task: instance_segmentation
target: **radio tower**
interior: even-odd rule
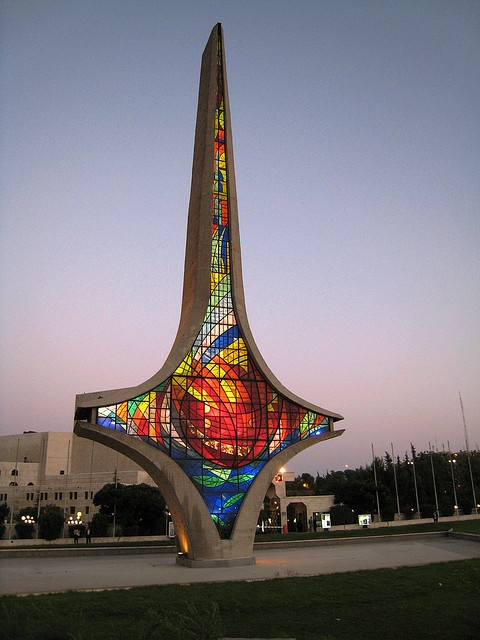
[[[463,422],[465,439],[466,450],[468,454],[469,452],[469,445],[467,428],[465,418],[464,409],[462,399],[460,392],[459,393],[459,398],[461,409]]]
[[[476,497],[475,487],[472,470],[470,456],[467,427],[466,423],[462,398],[459,391],[459,397],[462,414],[463,423],[464,427],[465,441],[470,477],[471,481],[472,491],[474,506],[473,512],[478,515],[478,507]]]

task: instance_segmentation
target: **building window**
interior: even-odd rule
[[[2,502],[6,502],[7,500],[7,494],[2,494],[4,493],[0,494],[0,501]]]
[[[78,492],[74,491],[76,492],[70,492],[70,500],[76,499],[75,500],[78,498]]]
[[[91,507],[87,506],[85,508],[85,513],[88,515],[90,512],[90,508]]]
[[[13,469],[11,472],[11,475],[14,476],[18,476],[18,471],[17,469]]]
[[[62,469],[61,471],[60,469],[60,475],[64,475],[65,473],[66,472]]]
[[[27,486],[34,486],[34,483],[33,482],[29,482]]]
[[[75,506],[70,506],[70,513],[71,515],[75,515],[76,514],[76,510]]]
[[[87,501],[89,493],[88,491],[85,491],[85,498]]]
[[[18,483],[13,481],[9,483],[9,486],[18,486]]]

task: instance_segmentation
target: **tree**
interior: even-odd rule
[[[115,514],[115,522],[122,526],[124,534],[154,535],[165,532],[166,505],[162,495],[158,488],[144,483],[136,485],[124,485],[120,483],[108,483],[95,494],[93,501],[95,505],[100,507],[100,513],[109,516],[113,522],[113,514]]]
[[[475,501],[475,497],[477,502],[480,500],[480,456],[474,452],[470,453],[465,451],[458,453],[454,476],[456,482],[456,486],[458,505],[464,514],[470,514],[476,506]]]
[[[109,524],[109,517],[105,514],[99,513],[95,513],[92,518],[90,523],[91,529],[91,537],[103,537],[107,536],[108,532]]]
[[[19,539],[30,539],[33,537],[35,525],[34,523],[37,515],[37,509],[33,507],[27,507],[22,509],[16,514],[15,519],[16,519],[15,530]],[[26,522],[25,519],[31,519],[31,522]]]
[[[337,491],[335,495],[335,504],[343,504],[354,510],[357,515],[363,513],[374,513],[376,509],[376,489],[375,485],[370,479],[360,478],[354,478]]]
[[[313,495],[315,492],[315,478],[308,473],[303,473],[302,475],[295,478],[293,482],[286,482],[286,492],[287,496],[309,495]]]
[[[8,518],[10,514],[10,509],[6,503],[2,503],[1,505],[0,503],[0,539],[2,538],[5,532],[5,524],[8,520]]]
[[[349,524],[354,524],[356,521],[355,513],[351,508],[343,504],[336,504],[330,508],[331,523],[333,526]]]
[[[54,540],[60,537],[62,533],[65,520],[64,512],[60,507],[50,504],[42,508],[38,519],[39,535],[42,538],[46,540]]]

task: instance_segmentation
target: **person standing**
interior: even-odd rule
[[[85,532],[86,542],[86,544],[90,544],[91,542],[91,534],[90,525],[87,525]]]

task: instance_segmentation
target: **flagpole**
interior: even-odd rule
[[[397,479],[396,470],[396,466],[395,462],[394,453],[393,443],[391,443],[392,457],[393,464],[394,480],[396,496],[397,506],[397,510],[398,518],[400,521],[400,508],[399,497]]]
[[[431,465],[432,475],[434,490],[435,499],[437,516],[439,515],[439,509],[437,492],[436,483],[433,461],[433,453],[431,449],[430,450],[430,459]]]
[[[374,477],[376,493],[377,508],[378,518],[379,523],[381,520],[380,505],[379,500],[379,496],[376,470],[375,457],[373,443],[371,443],[372,453],[373,463]]]
[[[476,495],[473,476],[470,456],[468,436],[463,404],[462,399],[460,392],[459,393],[459,397],[461,408],[464,429],[467,457],[471,482],[472,490],[474,505],[474,510],[475,514],[478,514],[478,511]]]
[[[458,515],[458,508],[457,495],[456,491],[454,473],[453,469],[453,465],[455,461],[452,457],[452,452],[451,450],[449,441],[447,439],[448,451],[449,449],[450,462],[451,472],[452,484],[454,499],[455,504],[454,505],[454,511],[455,515]]]
[[[410,443],[411,447],[412,455],[412,460],[413,470],[414,482],[416,499],[417,509],[417,518],[420,518],[421,516],[419,505],[418,490],[416,477],[415,462],[415,458],[414,449],[412,443]]]

